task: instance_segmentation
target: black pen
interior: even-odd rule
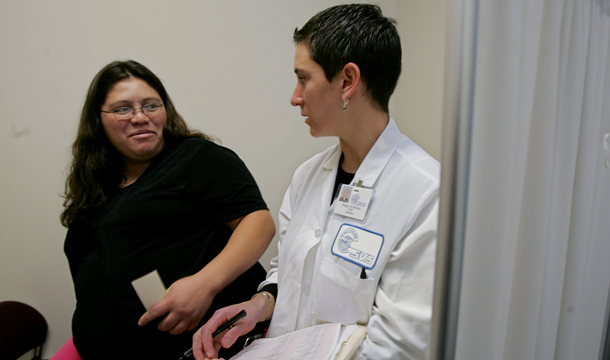
[[[228,330],[235,326],[240,321],[247,316],[246,310],[242,310],[226,322],[221,325],[212,335],[212,339],[213,338],[221,333],[226,330]],[[184,360],[192,356],[193,351],[191,347],[190,349],[186,351],[180,359],[180,360]]]

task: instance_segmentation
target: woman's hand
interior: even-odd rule
[[[176,335],[193,329],[198,325],[202,318],[209,308],[216,293],[212,292],[210,288],[202,278],[202,274],[197,274],[183,278],[173,283],[168,290],[168,292],[164,298],[149,309],[138,321],[138,326],[143,326],[155,319],[167,314],[165,318],[158,324],[158,329],[162,331],[167,331],[171,334]]]
[[[192,347],[194,356],[196,360],[212,359],[216,358],[221,347],[228,348],[236,342],[237,338],[251,331],[255,327],[258,322],[266,320],[273,311],[274,306],[274,302],[269,303],[265,295],[258,295],[249,301],[234,305],[217,310],[204,326],[203,326],[194,334]],[[241,310],[246,310],[247,316],[231,329],[212,338],[213,332]]]
[[[191,276],[180,279],[171,285],[165,298],[148,310],[138,321],[138,325],[142,326],[159,317],[168,314],[158,327],[162,331],[167,331],[175,335],[195,328],[208,310],[214,297],[223,289],[245,271],[256,263],[266,249],[275,233],[275,227],[268,210],[259,210],[225,223],[233,232],[223,250],[199,272]]]

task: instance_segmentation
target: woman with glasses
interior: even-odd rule
[[[82,112],[76,140],[73,146],[73,161],[66,185],[65,200],[61,223],[68,228],[65,249],[74,283],[77,303],[72,322],[73,342],[82,359],[134,358],[177,359],[191,346],[192,331],[217,309],[241,299],[249,299],[256,291],[257,283],[265,278],[265,271],[257,261],[266,249],[276,229],[255,182],[245,165],[233,151],[213,143],[205,134],[189,129],[177,111],[159,79],[143,65],[133,61],[117,61],[109,64],[96,75],[90,86]],[[131,282],[155,271],[168,289],[165,297],[146,311]]]

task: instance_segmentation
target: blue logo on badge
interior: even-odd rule
[[[331,253],[343,259],[368,269],[373,269],[383,246],[384,238],[381,234],[352,225],[344,223],[339,228],[331,249]]]
[[[358,235],[357,233],[354,229],[348,228],[342,232],[339,237],[339,242],[338,246],[340,251],[346,253],[344,252],[348,252],[351,246],[352,242],[357,242],[358,240]]]
[[[354,206],[361,207],[366,207],[367,205],[366,203],[360,202],[359,203],[360,195],[356,193],[351,197],[351,202]]]

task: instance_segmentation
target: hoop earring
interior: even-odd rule
[[[343,107],[343,111],[345,111],[347,107],[348,101],[349,103],[349,99],[348,97],[345,101],[344,99]]]

